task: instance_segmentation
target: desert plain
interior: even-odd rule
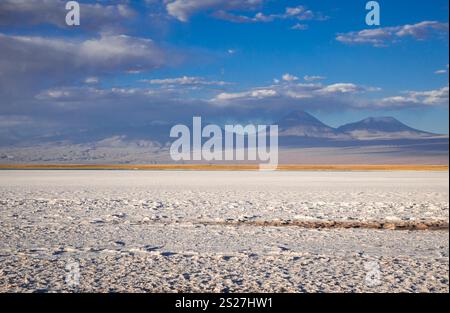
[[[233,171],[127,170],[90,169],[76,170],[0,170],[0,292],[449,292],[449,217],[448,170],[426,168],[419,171],[358,168],[352,171],[323,169],[319,171],[291,170],[267,172],[237,170]]]

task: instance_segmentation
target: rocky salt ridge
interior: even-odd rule
[[[427,228],[448,229],[449,211],[448,202],[429,202],[425,203],[409,202],[340,202],[288,201],[283,199],[292,199],[296,195],[287,193],[277,195],[277,200],[269,200],[271,195],[267,194],[256,195],[252,193],[239,195],[238,198],[245,198],[250,200],[232,200],[214,199],[215,193],[178,193],[179,200],[174,200],[172,196],[155,193],[151,196],[159,200],[115,199],[102,198],[96,199],[18,199],[4,198],[0,200],[0,204],[5,210],[2,223],[15,222],[19,219],[24,224],[37,222],[41,225],[48,223],[58,223],[62,225],[70,223],[107,223],[120,224],[164,223],[219,224],[245,224],[273,226],[297,226],[311,228],[397,228],[402,229]]]

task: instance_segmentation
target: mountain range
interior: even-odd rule
[[[371,117],[355,122],[346,124],[336,128],[331,127],[325,124],[310,114],[304,111],[297,111],[289,114],[283,118],[278,122],[280,136],[285,137],[326,138],[326,139],[343,140],[382,140],[405,139],[421,139],[442,138],[446,136],[431,133],[412,128],[392,117]]]
[[[444,162],[448,157],[448,136],[431,133],[412,128],[392,117],[371,117],[335,128],[327,125],[306,111],[294,111],[275,122],[279,128],[279,146],[281,150],[289,151],[294,154],[292,158],[296,160],[299,153],[312,150],[327,149],[327,153],[331,157],[340,151],[346,153],[351,150],[370,151],[372,157],[387,150],[390,158],[393,154],[404,156],[419,156],[426,160],[438,156],[440,162]],[[19,142],[13,145],[0,144],[0,163],[35,162],[43,163],[70,162],[89,162],[128,163],[167,162],[168,154],[168,148],[175,139],[169,137],[171,125],[149,123],[148,125],[109,129],[101,129],[95,132],[77,133],[72,132],[52,137],[48,137],[41,141],[37,138],[32,139],[28,142]]]
[[[398,146],[416,144],[432,144],[440,146],[433,148],[448,149],[448,136],[431,133],[412,128],[392,117],[370,117],[356,122],[350,123],[334,128],[325,124],[310,114],[304,111],[297,111],[289,114],[283,118],[277,123],[279,126],[279,137],[280,146],[285,147],[331,147],[389,145],[394,145]]]

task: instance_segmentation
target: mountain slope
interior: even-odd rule
[[[364,140],[383,139],[387,140],[392,139],[417,139],[437,137],[437,135],[412,128],[404,124],[392,117],[370,117],[360,121],[343,125],[336,129],[340,133],[344,133],[349,135],[353,138],[359,140]]]
[[[279,127],[279,136],[307,137],[310,138],[334,138],[336,139],[346,135],[342,135],[333,128],[323,123],[319,120],[310,114],[304,111],[296,111],[289,114],[283,118],[277,123]]]

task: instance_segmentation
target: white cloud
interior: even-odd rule
[[[449,28],[449,24],[435,21],[425,21],[411,25],[406,25],[390,27],[385,27],[373,29],[367,29],[359,31],[346,33],[337,35],[336,40],[346,44],[368,44],[377,47],[385,47],[390,43],[398,41],[405,37],[410,37],[419,40],[424,40],[434,35],[443,35],[448,34]]]
[[[29,26],[43,24],[50,24],[62,28],[66,28],[65,18],[66,14],[65,5],[67,1],[61,0],[2,0],[0,3],[0,25]],[[136,13],[126,4],[105,5],[98,3],[93,4],[87,3],[80,3],[82,15],[82,20],[81,27],[86,29],[101,30],[109,30],[122,28],[117,26],[136,15]]]
[[[97,77],[88,77],[83,81],[87,84],[95,84],[99,83],[99,78]]]
[[[168,14],[174,17],[183,22],[187,22],[191,16],[199,12],[205,11],[218,10],[238,10],[253,9],[258,7],[262,4],[264,0],[196,0],[167,0],[166,3],[166,7]]]
[[[363,86],[353,83],[337,83],[326,85],[319,83],[305,83],[279,82],[279,84],[264,87],[260,87],[233,93],[224,92],[211,99],[210,103],[221,107],[240,108],[259,108],[263,107],[272,109],[289,107],[291,109],[300,106],[304,109],[338,110],[355,109],[405,109],[415,107],[424,107],[448,105],[449,97],[449,87],[447,86],[438,89],[425,91],[411,91],[405,92],[401,95],[381,98],[365,97],[366,94],[380,91],[380,88]]]
[[[246,98],[247,99],[263,99],[271,97],[277,96],[277,91],[276,91],[272,89],[255,89],[253,90],[236,93],[222,93],[218,94],[215,98],[215,100],[222,101],[227,101]]]
[[[348,107],[360,107],[362,103],[357,103],[352,97],[355,95],[379,90],[378,88],[361,86],[351,83],[339,83],[327,85],[323,85],[319,83],[295,83],[292,81],[283,82],[277,81],[275,85],[250,89],[245,91],[231,93],[225,92],[219,94],[211,100],[212,104],[223,106],[249,107],[250,106],[273,106],[294,105],[299,102],[311,108],[320,108],[331,109],[328,105],[339,103],[339,106]]]
[[[296,30],[306,30],[310,27],[308,25],[304,24],[297,23],[296,25],[295,23],[295,25],[291,27],[291,29]]]
[[[282,76],[282,80],[289,82],[295,81],[299,79],[297,76],[292,75],[288,73],[287,73]]]
[[[85,70],[123,70],[135,68],[151,69],[160,66],[165,62],[164,53],[152,40],[148,39],[132,37],[124,35],[103,35],[98,38],[90,39],[83,41],[79,41],[75,39],[69,39],[27,36],[13,36],[5,35],[0,33],[0,46],[2,53],[2,57],[7,56],[12,58],[15,64],[23,64],[28,62],[35,67],[41,68],[49,68],[57,66],[60,61],[70,67],[90,67]]]
[[[446,74],[448,73],[449,65],[447,64],[445,69],[436,70],[434,73],[439,75],[442,74]]]
[[[79,81],[84,79],[87,75],[95,77],[102,75],[125,72],[131,70],[151,70],[164,65],[169,62],[165,51],[159,48],[152,40],[121,35],[103,35],[99,37],[85,40],[28,36],[11,36],[0,33],[0,94],[13,93],[23,94],[23,89],[31,92],[43,86],[48,87],[57,82],[64,81]]]
[[[284,12],[276,14],[269,14],[261,12],[257,12],[251,15],[242,14],[241,11],[254,11],[261,7],[267,0],[166,0],[166,9],[169,15],[174,17],[182,22],[187,22],[191,16],[201,12],[211,12],[213,17],[235,23],[246,23],[269,22],[276,20],[283,20],[292,19],[301,21],[312,20],[324,20],[328,18],[319,12],[314,12],[301,5],[294,7],[287,7]],[[307,29],[306,25],[297,24],[293,29]],[[239,14],[235,13],[236,10]]]
[[[124,66],[129,67],[128,71],[133,68],[155,68],[162,64],[164,59],[161,51],[152,40],[148,39],[131,37],[123,34],[118,36],[103,36],[98,39],[92,39],[82,42],[78,49],[76,49],[76,53],[79,53],[78,57],[83,61],[87,62],[94,66],[99,63],[103,66],[112,67],[119,67]]]
[[[53,88],[42,91],[34,97],[38,100],[47,100],[54,101],[54,103],[83,102],[88,102],[94,100],[109,100],[127,97],[151,97],[174,96],[179,93],[174,91],[163,89],[154,90],[156,89],[136,88],[119,88],[115,87],[107,89],[103,89],[91,87],[61,87],[57,88]]]
[[[155,79],[145,80],[141,80],[141,82],[144,82],[155,85],[209,85],[222,86],[228,85],[232,84],[227,82],[221,81],[211,81],[204,79],[206,78],[198,77],[194,77],[184,76],[182,77],[175,78]]]
[[[309,82],[312,81],[317,81],[326,79],[326,77],[322,76],[315,75],[317,76],[311,75],[312,76],[308,75],[305,75],[304,78],[304,80]]]
[[[426,91],[411,91],[405,92],[405,95],[399,96],[387,97],[381,100],[380,106],[387,107],[400,107],[423,106],[427,106],[448,105],[449,99],[449,88],[450,87],[446,86],[439,89],[432,90]]]
[[[277,20],[284,20],[291,19],[303,21],[310,20],[326,20],[327,18],[320,13],[314,12],[300,5],[296,7],[290,7],[286,8],[284,13],[276,14],[266,14],[262,12],[258,12],[252,16],[244,15],[240,15],[228,12],[227,10],[219,10],[213,13],[214,17],[232,22],[239,23],[248,23],[267,22],[271,22]],[[303,24],[297,24],[292,27],[292,29],[307,29],[308,26]]]
[[[326,94],[339,93],[355,93],[365,91],[367,91],[367,88],[351,83],[335,83],[337,84],[332,84],[327,86],[323,88],[318,92]]]

